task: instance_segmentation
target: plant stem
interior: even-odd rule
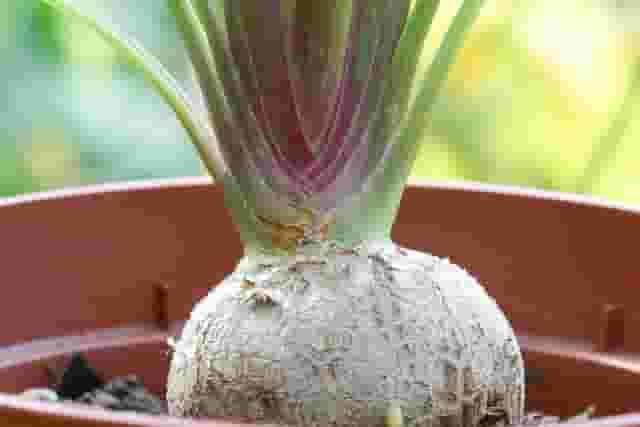
[[[83,11],[71,2],[67,0],[40,0],[44,3],[84,23],[94,30],[111,46],[143,71],[143,75],[156,91],[172,109],[188,134],[208,171],[216,181],[222,181],[226,167],[224,163],[212,142],[213,135],[211,131],[199,117],[187,96],[173,77],[154,56],[149,53],[135,40],[122,34],[111,25]]]

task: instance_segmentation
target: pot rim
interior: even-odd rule
[[[407,188],[427,188],[433,190],[456,191],[535,199],[601,208],[618,210],[640,215],[640,205],[621,202],[610,201],[600,197],[555,191],[545,190],[521,186],[483,183],[471,181],[432,181],[425,179],[410,179]],[[165,178],[122,181],[49,190],[14,196],[4,198],[0,198],[0,208],[37,202],[130,191],[150,191],[168,188],[173,189],[178,188],[207,186],[217,184],[209,176],[185,176],[174,178]]]

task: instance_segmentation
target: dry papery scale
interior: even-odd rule
[[[483,0],[463,0],[426,71],[418,64],[440,2],[435,0],[170,0],[207,107],[202,115],[166,70],[134,40],[67,0],[41,0],[89,24],[138,66],[176,113],[213,178],[224,183],[226,201],[242,237],[246,252],[234,271],[197,304],[174,347],[167,396],[171,415],[190,417],[234,417],[261,423],[278,423],[303,426],[483,426],[503,413],[508,424],[519,424],[524,412],[524,371],[521,353],[509,323],[495,302],[469,273],[445,259],[395,246],[389,233],[405,184],[435,100],[467,32],[482,9]],[[215,249],[215,227],[212,223],[211,237]]]

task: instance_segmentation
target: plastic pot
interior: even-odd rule
[[[28,401],[11,395],[26,388],[48,386],[47,369],[61,366],[73,352],[82,352],[105,377],[135,373],[154,391],[163,395],[169,360],[166,337],[177,334],[194,303],[231,270],[242,253],[239,238],[223,205],[221,189],[201,177],[168,181],[113,185],[35,195],[0,201],[0,257],[2,288],[0,300],[0,426],[241,426],[220,420],[204,422],[103,411],[82,406]],[[400,244],[450,258],[476,275],[507,314],[519,336],[527,371],[527,408],[561,416],[571,415],[591,404],[596,404],[598,418],[585,424],[592,426],[640,426],[640,393],[640,257],[637,245],[640,240],[640,210],[581,198],[535,191],[471,185],[412,185],[405,191],[393,237]]]

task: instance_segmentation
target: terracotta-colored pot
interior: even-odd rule
[[[168,367],[166,337],[177,332],[194,304],[234,266],[241,253],[239,238],[223,205],[221,189],[202,179],[184,179],[175,181],[109,186],[23,197],[0,202],[0,392],[15,393],[30,387],[47,385],[46,366],[59,366],[74,351],[83,351],[92,365],[107,376],[137,373],[152,390],[163,394]],[[519,335],[528,374],[527,408],[565,416],[596,403],[599,418],[587,424],[594,426],[640,426],[640,397],[640,250],[640,210],[608,205],[591,200],[538,192],[474,186],[443,186],[421,185],[407,188],[394,231],[395,241],[406,246],[448,256],[478,276],[506,313]],[[231,426],[222,422],[200,423],[169,418],[126,415],[79,406],[31,402],[0,393],[0,426]]]

